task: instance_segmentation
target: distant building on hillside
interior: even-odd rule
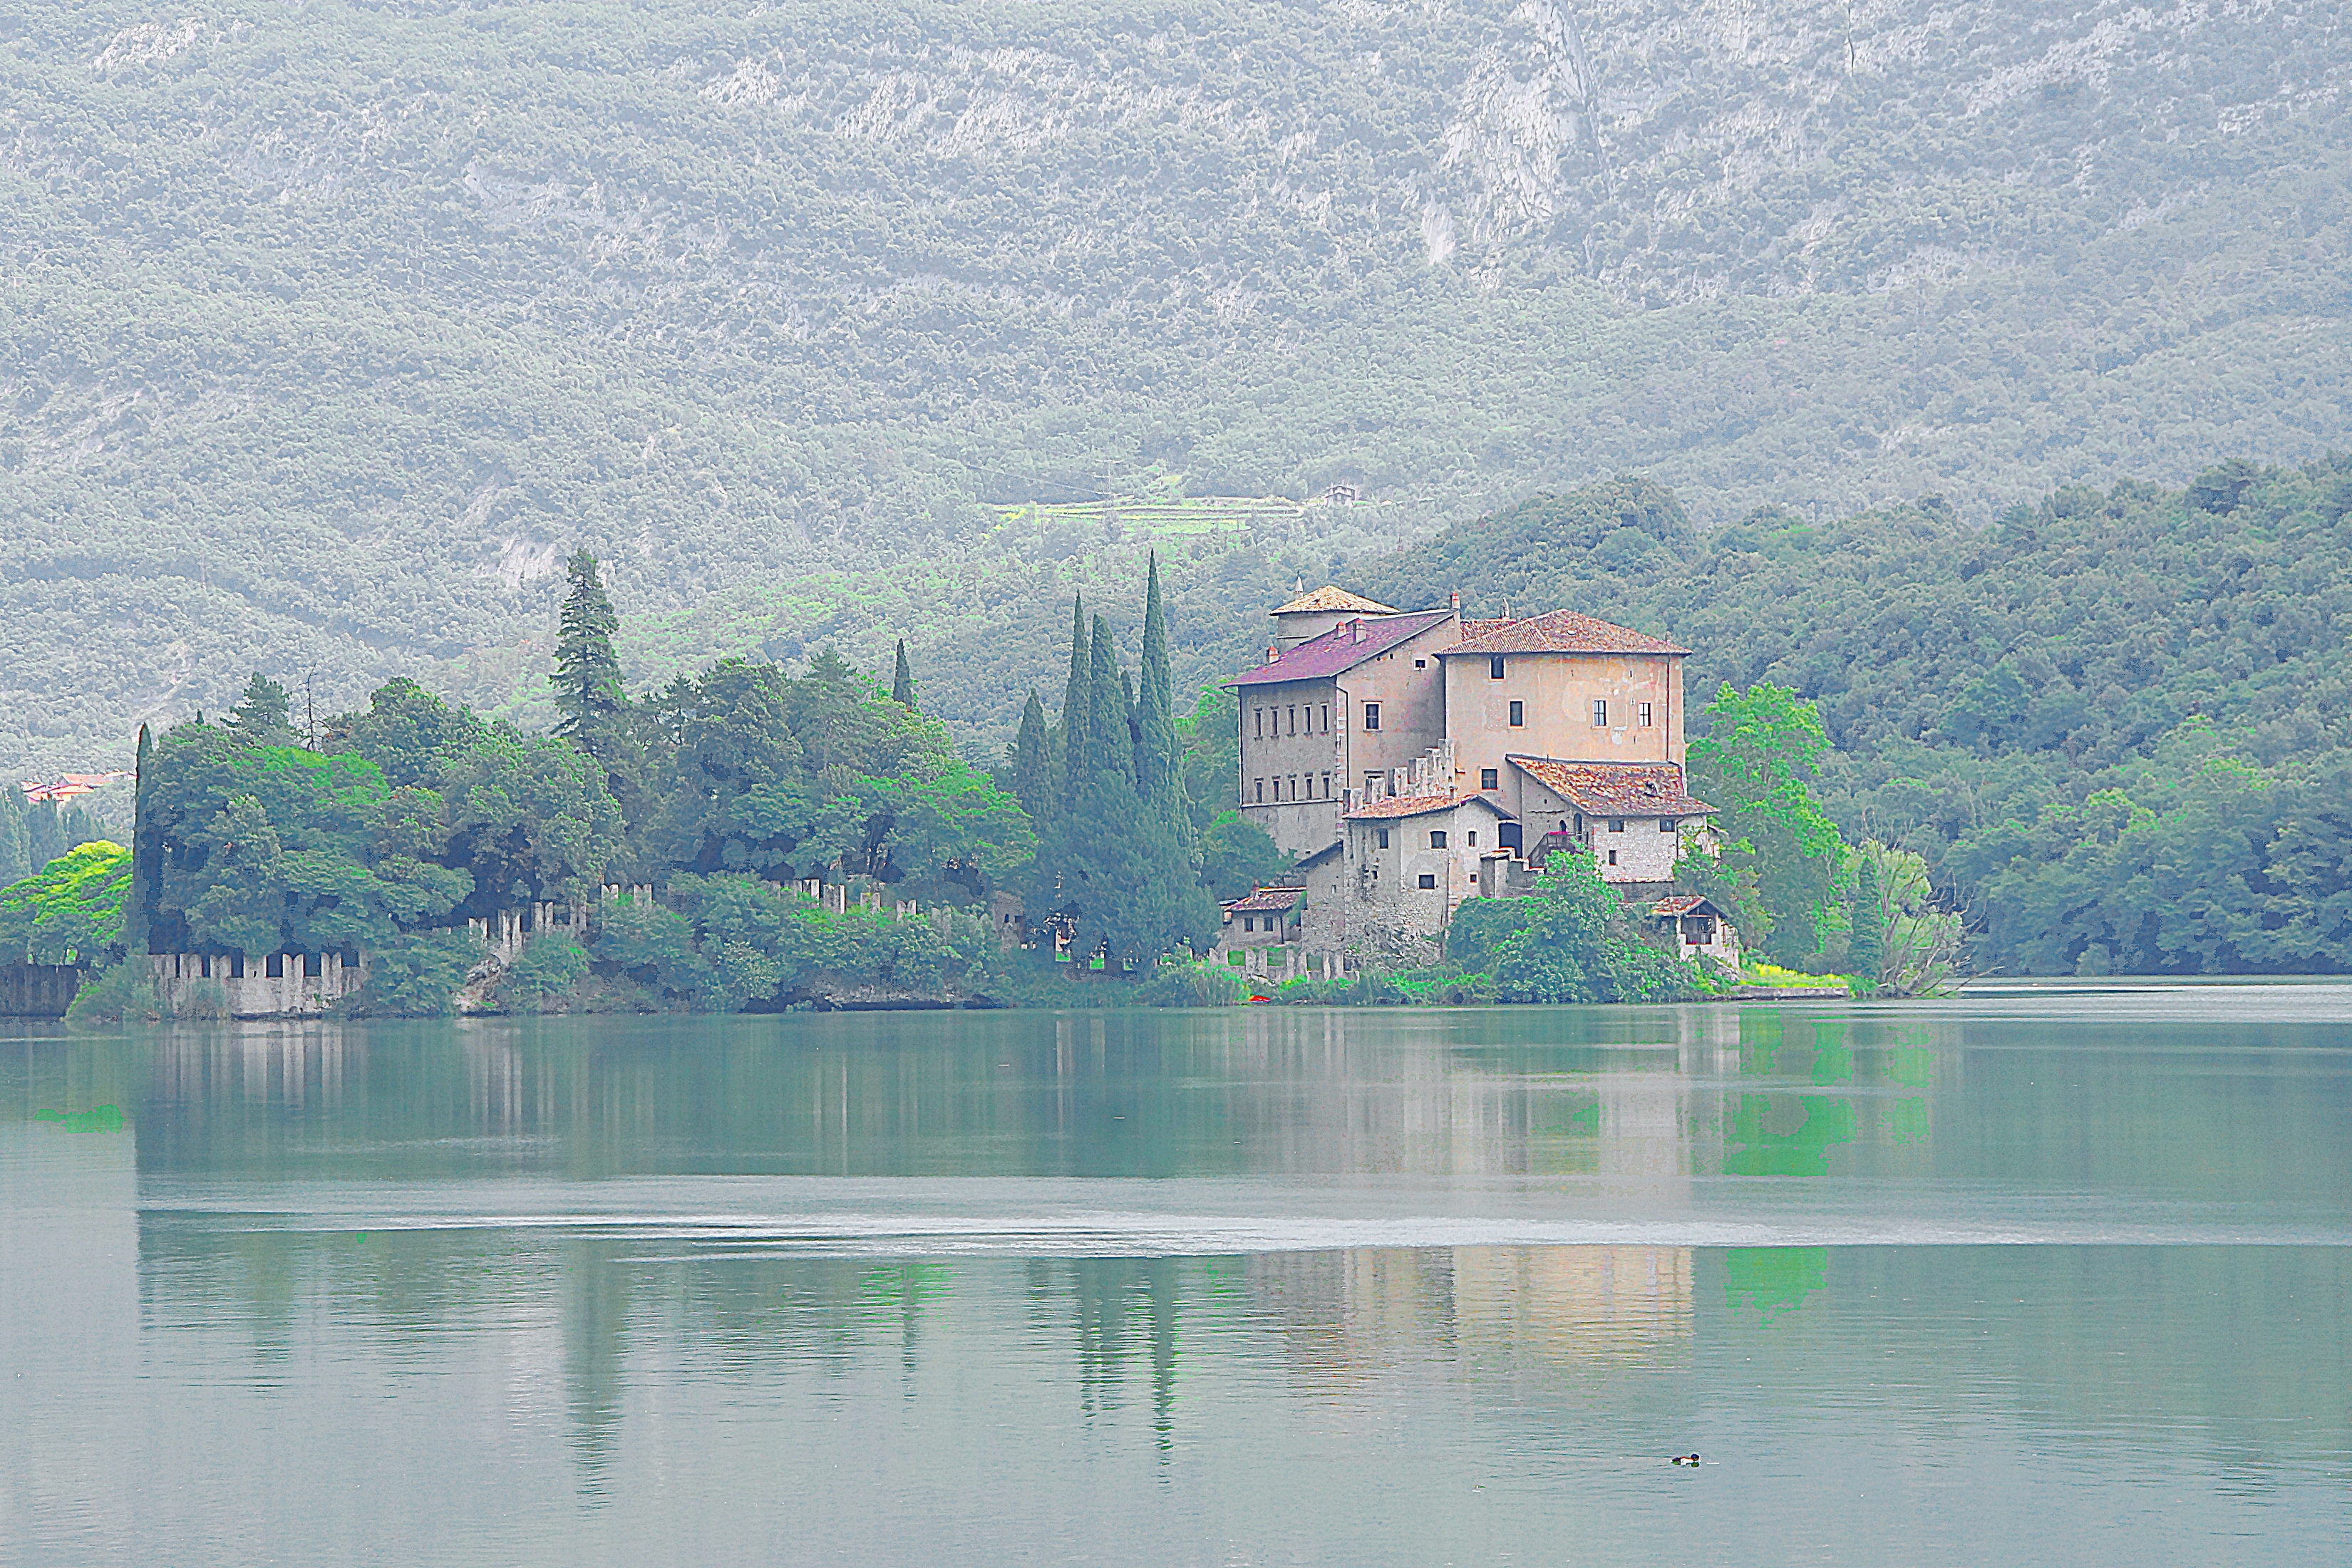
[[[33,804],[48,803],[62,804],[79,796],[94,793],[111,784],[131,779],[134,775],[127,770],[98,773],[65,773],[47,781],[21,781],[19,787],[26,800]]]
[[[1302,864],[1304,896],[1286,925],[1306,963],[1326,973],[1356,956],[1409,963],[1424,956],[1464,899],[1525,894],[1550,854],[1570,845],[1592,854],[1601,875],[1639,905],[1643,920],[1672,889],[1673,864],[1686,844],[1714,849],[1713,807],[1689,795],[1685,778],[1685,647],[1568,609],[1497,621],[1464,619],[1457,596],[1446,608],[1402,612],[1328,584],[1278,606],[1265,661],[1232,679],[1240,720],[1239,809]],[[1737,934],[1712,907],[1705,916],[1674,917],[1687,952],[1737,954]]]

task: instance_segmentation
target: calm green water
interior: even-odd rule
[[[96,1038],[15,1026],[0,1045],[0,1563],[2336,1563],[2352,1552],[2352,986],[1991,995],[1928,1007],[848,1016],[352,1027],[263,1026]]]

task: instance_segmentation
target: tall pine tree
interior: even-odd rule
[[[917,689],[904,638],[899,638],[897,643],[893,693],[893,700],[910,710],[918,710]]]
[[[556,668],[552,679],[559,719],[554,730],[593,754],[626,702],[613,642],[618,619],[601,583],[596,557],[582,549],[567,560],[568,594],[562,609],[556,647]]]

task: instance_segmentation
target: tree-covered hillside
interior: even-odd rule
[[[1974,530],[1936,500],[1828,521],[1771,510],[1700,537],[1671,494],[1645,481],[1609,481],[1452,529],[1358,580],[1363,590],[1399,603],[1434,602],[1455,586],[1478,614],[1569,605],[1677,638],[1694,650],[1687,679],[1695,706],[1722,685],[1769,680],[1817,700],[1832,742],[1826,804],[1850,836],[1894,841],[1926,855],[1946,896],[1975,917],[1978,962],[1990,968],[2139,971],[2352,968],[2352,458],[2288,470],[2224,463],[2176,491],[2129,480],[2105,491],[2072,487]]]
[[[562,553],[582,545],[610,560],[617,602],[682,628],[637,650],[646,677],[697,662],[712,596],[750,595],[785,643],[837,612],[845,653],[877,668],[895,637],[862,599],[988,545],[989,503],[1144,491],[1156,464],[1202,494],[1313,496],[1345,482],[1371,499],[1251,534],[1252,546],[1312,563],[1610,472],[1647,471],[1711,525],[1775,501],[1842,512],[1938,492],[1969,522],[2066,483],[2182,479],[2216,453],[2300,461],[2347,428],[2346,39],[2329,6],[2076,8],[2023,0],[1702,10],[1644,0],[1599,11],[1543,0],[1328,4],[349,4],[158,11],[134,0],[10,0],[0,26],[0,602],[13,656],[0,670],[0,760],[23,774],[123,760],[133,721],[225,708],[257,666],[339,710],[394,673],[485,702],[535,683]],[[829,608],[810,616],[782,586],[823,578]],[[1064,561],[1044,542],[1002,555],[1031,574]]]

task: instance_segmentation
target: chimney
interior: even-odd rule
[[[1456,589],[1450,593],[1450,607],[1458,616],[1461,609],[1462,601],[1460,592]]]
[[[1266,649],[1265,663],[1270,665],[1277,661],[1279,656],[1277,647],[1270,644]]]

